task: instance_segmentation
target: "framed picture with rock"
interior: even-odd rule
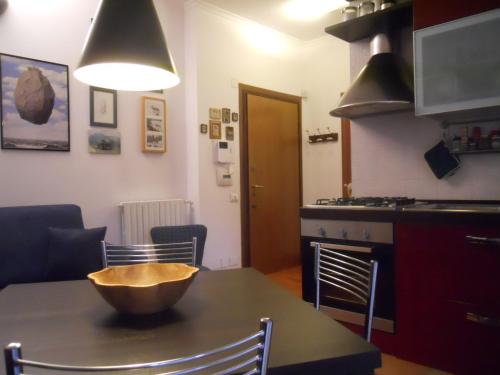
[[[142,148],[143,152],[163,153],[166,152],[166,106],[165,101],[166,100],[152,97],[142,97]]]
[[[69,85],[67,65],[5,54],[0,54],[1,98],[1,149],[57,151],[70,151]]]

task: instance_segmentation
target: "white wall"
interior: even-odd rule
[[[353,194],[357,196],[406,196],[424,199],[475,199],[496,200],[500,199],[500,158],[498,154],[470,155],[463,155],[461,169],[453,176],[440,180],[435,177],[425,161],[424,153],[440,141],[444,131],[436,121],[423,118],[416,118],[412,112],[380,116],[353,121],[351,130]],[[350,44],[351,64],[351,75],[353,79],[369,59],[369,48],[368,39]],[[393,47],[401,52],[405,60],[411,64],[412,60],[412,47],[411,30],[403,30],[401,37],[402,43]]]
[[[140,96],[145,93],[118,93],[118,128],[122,137],[122,155],[92,155],[87,152],[89,121],[89,90],[87,86],[75,80],[72,73],[76,66],[91,19],[94,15],[99,0],[11,0],[9,8],[0,17],[0,52],[69,65],[70,83],[71,153],[7,150],[0,150],[0,206],[28,205],[62,203],[75,203],[82,207],[85,225],[89,227],[108,225],[107,240],[118,242],[120,229],[118,203],[125,200],[152,199],[171,197],[184,197],[186,192],[185,107],[184,84],[167,91],[166,97],[169,110],[168,125],[167,153],[160,155],[142,153],[140,143]],[[163,0],[155,2],[173,55],[183,83],[184,79],[183,0]]]
[[[328,110],[348,81],[348,46],[332,39],[306,44],[298,40],[273,31],[204,3],[194,1],[187,4],[186,12],[189,25],[186,36],[190,41],[185,55],[197,60],[196,68],[188,62],[187,75],[197,77],[197,87],[188,87],[187,99],[189,103],[197,104],[198,113],[197,120],[189,113],[188,132],[188,149],[198,154],[198,159],[190,158],[189,170],[197,170],[198,174],[192,178],[197,187],[190,186],[190,194],[194,194],[197,208],[197,221],[208,226],[208,233],[204,262],[208,267],[215,268],[237,266],[241,265],[241,237],[240,202],[230,203],[230,193],[240,194],[239,170],[238,123],[231,123],[235,128],[236,162],[234,166],[234,185],[230,187],[217,187],[215,179],[215,168],[212,156],[212,142],[207,135],[199,134],[199,123],[208,123],[208,107],[227,107],[234,111],[239,112],[238,82],[299,96],[305,91],[309,97],[303,103],[303,133],[310,128],[329,126],[334,130],[338,130],[338,122],[328,117]],[[341,173],[338,157],[339,143],[312,146],[304,142],[303,149],[304,201],[310,201],[320,194],[332,197],[340,187],[339,177]],[[342,62],[337,69],[337,59]],[[196,27],[195,37],[191,34]]]
[[[340,119],[332,117],[328,114],[335,106],[340,98],[340,94],[349,84],[349,44],[337,38],[327,35],[306,44],[303,50],[304,65],[301,73],[303,85],[307,97],[304,102],[303,112],[304,126],[302,150],[303,156],[303,200],[304,204],[314,203],[317,198],[330,198],[342,196],[342,174],[341,133]],[[327,126],[331,132],[338,132],[340,141],[336,142],[309,144],[305,130],[309,130],[310,134],[317,134],[317,127],[323,133],[327,132]]]

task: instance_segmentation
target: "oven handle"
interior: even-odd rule
[[[319,244],[322,248],[340,251],[348,251],[353,252],[364,253],[369,254],[373,252],[373,248],[369,247],[357,246],[338,244],[322,243]],[[318,242],[311,242],[310,245],[311,247],[315,247]]]

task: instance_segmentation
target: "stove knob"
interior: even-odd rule
[[[321,227],[318,230],[318,234],[322,237],[326,237],[326,233],[327,235],[325,228]]]
[[[363,237],[365,241],[369,241],[371,237],[371,236],[368,230],[367,229],[363,229]]]
[[[341,236],[343,239],[347,239],[348,235],[348,233],[346,229],[342,228],[340,231]]]

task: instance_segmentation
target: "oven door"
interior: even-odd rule
[[[363,245],[356,243],[338,243],[322,239],[320,242],[323,247],[337,251],[364,261],[376,260],[379,264],[377,283],[375,293],[375,298],[373,328],[387,332],[394,333],[395,309],[394,264],[394,255],[392,245],[379,245],[375,244]],[[320,290],[320,299],[321,309],[330,314],[337,320],[344,321],[355,324],[364,325],[364,320],[365,306],[357,299],[350,294],[339,288],[323,283],[322,282]],[[310,241],[308,244],[310,254],[314,257],[314,247],[315,241]],[[315,294],[315,286],[313,282],[311,286]],[[308,277],[314,278],[313,272]]]

